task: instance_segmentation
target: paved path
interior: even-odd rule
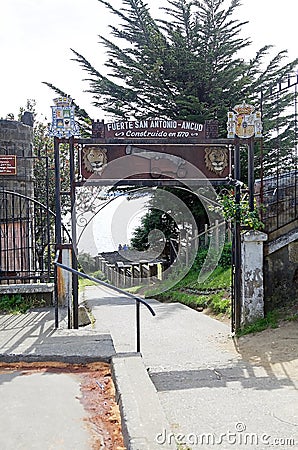
[[[88,415],[81,403],[80,381],[79,377],[68,373],[39,372],[25,375],[17,370],[5,369],[0,364],[0,450],[87,450],[92,448],[92,435],[85,422]],[[70,363],[82,363],[96,361],[108,361],[116,353],[110,336],[90,329],[66,330],[66,311],[62,309],[59,314],[61,328],[54,330],[54,308],[35,309],[23,315],[0,315],[0,363],[15,362],[21,361],[28,362],[56,361]]]
[[[88,328],[82,328],[78,330],[68,330],[66,317],[68,312],[63,307],[59,312],[59,329],[54,329],[54,308],[41,308],[29,311],[25,314],[15,315],[0,315],[0,362],[16,362],[20,359],[23,361],[59,361],[68,363],[100,361],[108,361],[115,352],[110,335],[104,334]]]
[[[154,300],[149,300],[156,313],[156,317],[152,317],[146,309],[142,306],[142,331],[141,350],[146,367],[157,390],[159,398],[173,433],[177,440],[189,445],[192,450],[217,450],[234,449],[265,450],[269,448],[280,449],[298,449],[298,379],[291,379],[285,370],[279,377],[264,367],[249,364],[237,352],[229,335],[229,327],[201,313],[196,312],[180,304],[162,304]],[[131,300],[120,296],[105,288],[88,287],[84,295],[96,319],[96,329],[103,333],[111,333],[116,352],[128,352],[135,351],[135,307]],[[158,437],[159,443],[168,442],[174,439],[171,434],[161,429]]]
[[[81,396],[80,387],[80,381],[70,374],[40,373],[34,373],[25,376],[16,371],[11,372],[0,372],[0,396],[1,400],[0,417],[0,450],[76,450],[87,450],[91,448],[91,435],[86,426],[84,420],[87,414],[79,400]]]

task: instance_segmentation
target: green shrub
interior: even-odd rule
[[[30,309],[36,307],[40,307],[45,305],[45,301],[37,298],[33,296],[28,296],[24,297],[19,294],[8,294],[0,296],[0,311],[6,313],[14,314],[25,313]]]
[[[219,262],[219,266],[220,266],[223,268],[227,268],[231,267],[232,251],[232,243],[230,242],[226,243],[225,242]]]
[[[246,326],[237,332],[237,336],[243,336],[252,333],[254,333],[262,331],[268,328],[277,328],[278,326],[279,313],[276,310],[274,311],[269,312],[265,318],[258,319],[258,320],[251,324]]]
[[[231,302],[230,298],[227,298],[223,297],[223,293],[219,293],[212,296],[210,306],[212,310],[215,314],[230,314],[231,306]]]
[[[223,268],[227,268],[231,267],[232,243],[225,243],[222,250],[219,260],[218,259],[218,255],[217,251],[213,249],[209,249],[205,247],[199,249],[193,266],[194,270],[200,270],[205,262],[208,253],[209,253],[208,257],[212,265],[216,263]]]

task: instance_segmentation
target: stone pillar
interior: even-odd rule
[[[254,230],[245,232],[241,236],[241,264],[242,268],[241,279],[241,325],[243,326],[252,323],[257,320],[264,317],[264,297],[263,274],[263,245],[267,238],[267,234]]]
[[[17,174],[15,175],[1,176],[1,186],[5,187],[5,189],[23,194],[33,198],[34,194],[34,187],[33,164],[32,156],[33,138],[33,128],[16,121],[4,120],[0,120],[0,155],[16,155],[17,159]]]

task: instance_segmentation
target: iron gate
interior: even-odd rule
[[[54,241],[53,230],[53,215],[45,206],[36,200],[16,192],[13,192],[2,189],[0,192],[0,257],[1,265],[0,278],[7,283],[19,281],[23,283],[39,280],[45,282],[49,282],[52,276],[52,254],[51,245]]]
[[[261,142],[259,157],[256,168],[259,173],[259,178],[256,183],[256,195],[258,202],[262,205],[261,212],[261,216],[265,226],[265,232],[270,233],[276,231],[289,224],[297,220],[298,194],[298,172],[297,168],[298,156],[298,130],[297,126],[298,112],[298,75],[288,75],[287,77],[271,87],[267,92],[262,94],[261,99],[261,107],[265,130],[265,135],[267,139]],[[269,114],[274,110],[274,116],[271,120],[271,134],[269,137],[266,128],[269,121]],[[286,100],[287,106],[282,114],[282,110]]]
[[[288,75],[265,91],[261,93],[259,108],[262,114],[263,128],[263,138],[255,143],[254,170],[255,181],[254,186],[254,195],[259,208],[260,217],[264,225],[264,231],[268,234],[269,238],[281,236],[284,231],[297,227],[298,215],[298,126],[298,75]],[[233,230],[232,293],[232,331],[236,331],[240,327],[241,313],[240,297],[241,293],[241,271],[240,218],[234,222]],[[235,167],[234,176],[235,180],[246,180],[246,173],[240,171],[240,161],[241,143],[235,146]],[[247,168],[247,148],[241,154],[242,169]],[[236,184],[235,189],[235,200],[236,204],[240,201],[241,187]]]
[[[53,266],[54,250],[53,245],[55,241],[54,230],[55,214],[49,209],[49,174],[48,157],[23,157],[18,157],[19,170],[16,177],[0,177],[0,279],[2,283],[28,283],[36,281],[47,282],[51,281],[53,276]],[[40,175],[42,180],[36,180]]]

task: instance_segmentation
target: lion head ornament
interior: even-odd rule
[[[228,150],[224,148],[218,147],[210,147],[205,149],[205,163],[208,170],[218,175],[221,175],[226,167],[228,166]]]
[[[101,175],[103,170],[107,165],[108,161],[107,156],[107,149],[101,147],[97,147],[94,146],[90,147],[84,147],[83,149],[82,160],[84,168],[89,172],[93,173],[97,175]]]

